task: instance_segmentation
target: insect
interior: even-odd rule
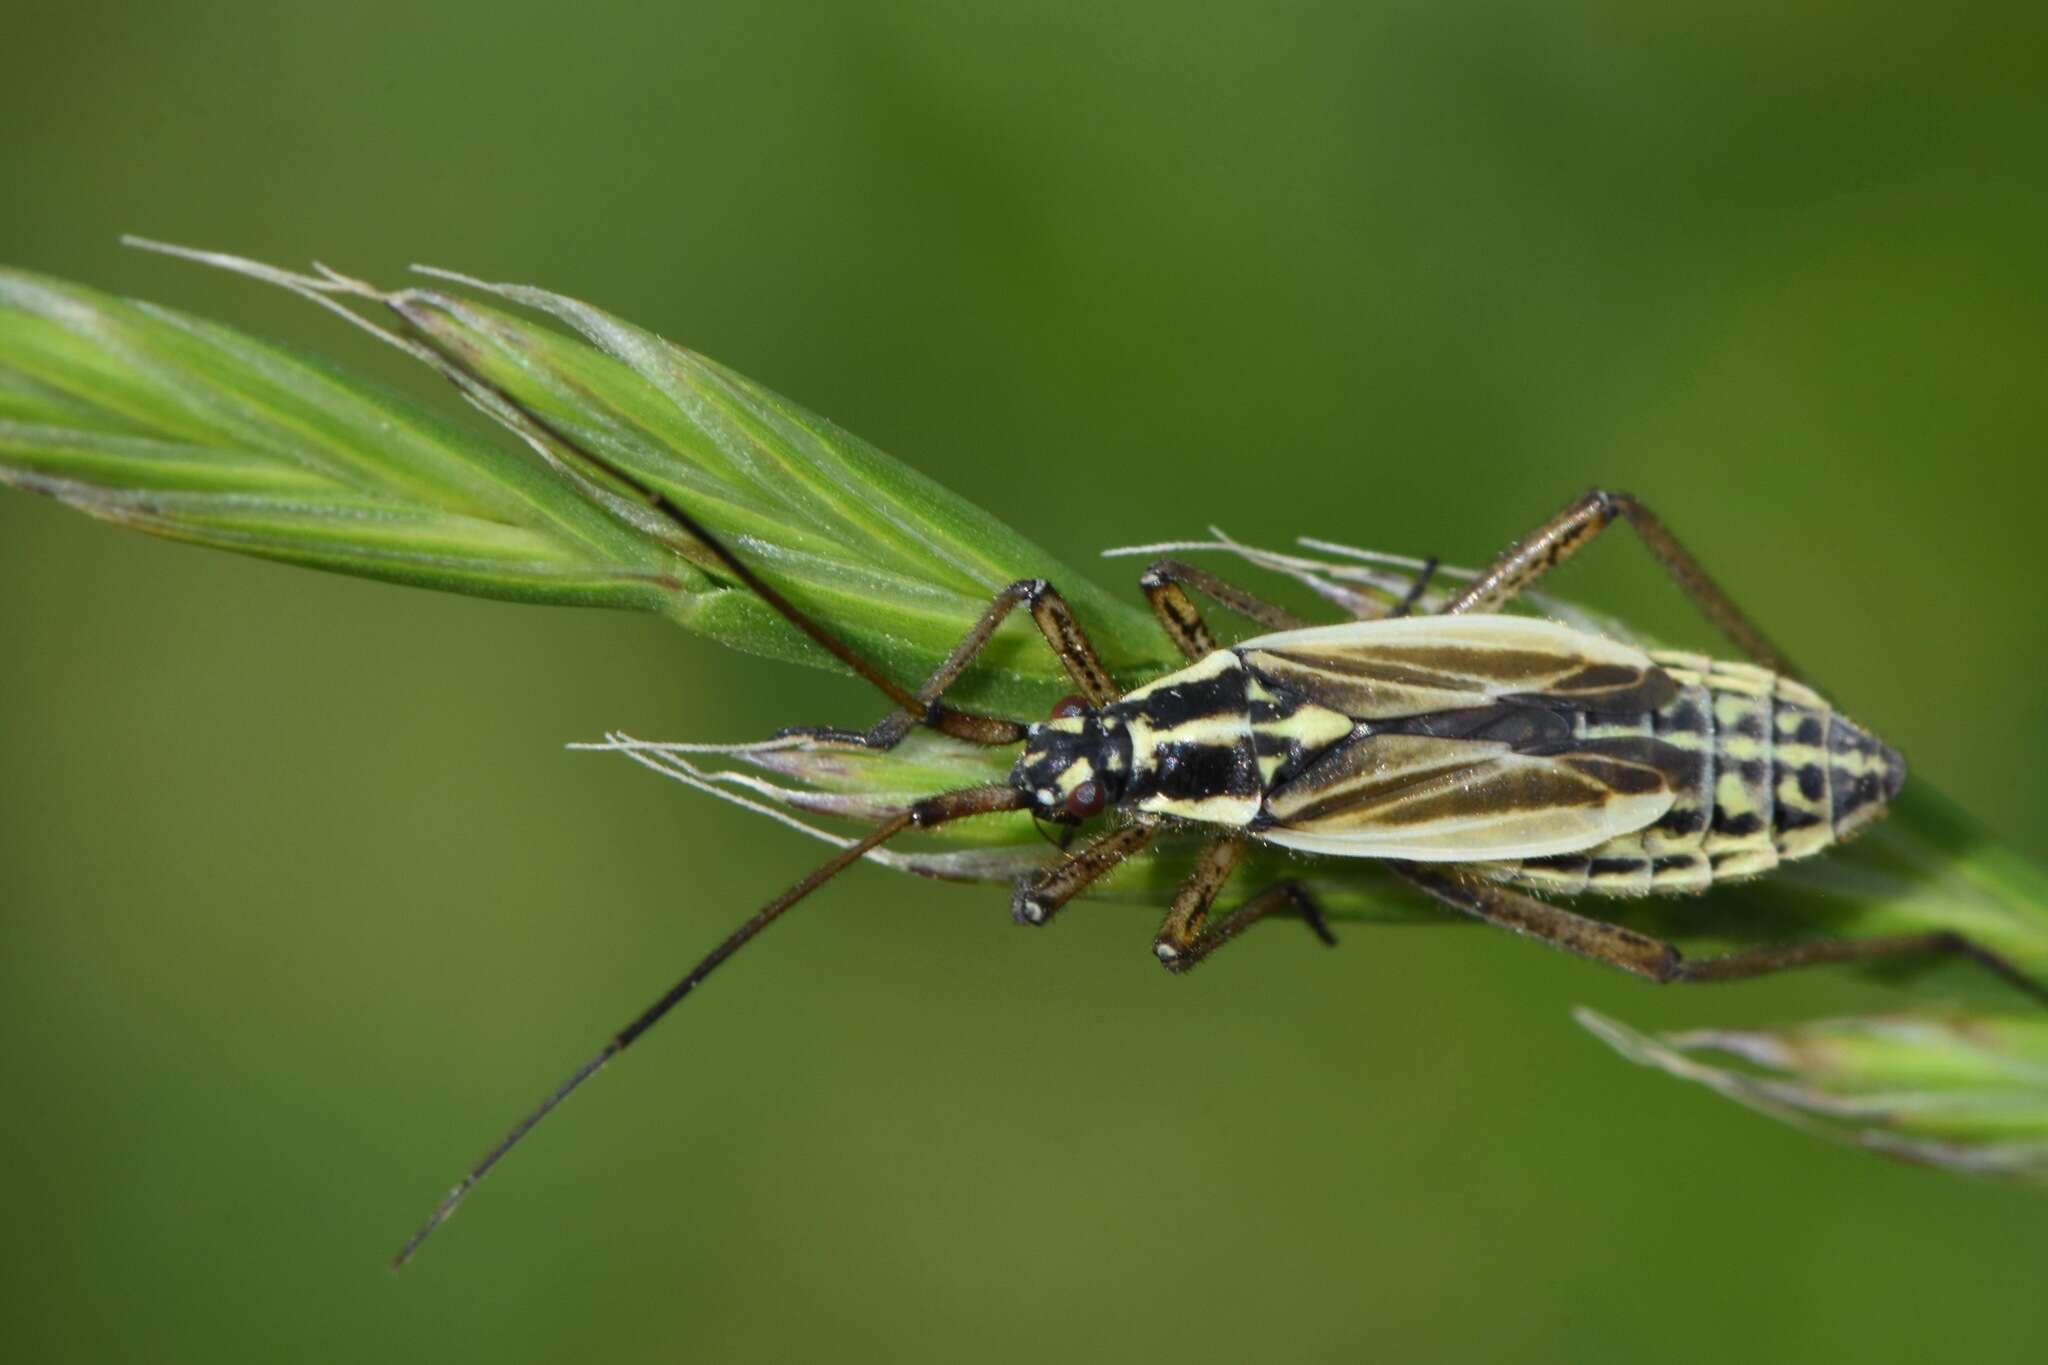
[[[1170,829],[1198,828],[1208,837],[1153,941],[1158,960],[1180,973],[1269,914],[1301,918],[1324,942],[1334,942],[1308,891],[1292,881],[1265,888],[1219,918],[1211,908],[1245,850],[1256,840],[1322,856],[1375,858],[1428,895],[1465,914],[1658,982],[1725,981],[1799,967],[1917,954],[1967,957],[2047,1003],[2048,991],[1992,952],[1952,932],[1794,942],[1690,960],[1669,943],[1556,905],[1542,895],[1690,893],[1818,853],[1878,820],[1905,780],[1901,756],[1815,693],[1640,501],[1596,489],[1518,542],[1432,616],[1409,614],[1429,575],[1386,618],[1313,626],[1228,581],[1172,559],[1152,563],[1139,584],[1187,666],[1131,691],[1120,691],[1056,589],[1041,579],[1010,584],[916,693],[900,687],[774,589],[679,507],[649,496],[744,585],[890,698],[898,710],[868,732],[806,730],[814,737],[887,750],[920,723],[975,744],[1024,746],[1005,783],[939,793],[912,804],[763,906],[526,1116],[463,1179],[397,1256],[402,1265],[477,1184],[541,1119],[795,903],[896,835],[990,813],[1026,811],[1070,828],[1111,812],[1107,829],[1061,861],[1016,883],[1011,910],[1018,923],[1043,924],[1096,880]],[[1616,522],[1627,523],[1704,615],[1749,658],[1745,663],[1637,647],[1540,619],[1498,613],[1522,591]],[[1024,608],[1077,688],[1036,725],[955,709],[943,699],[1005,619]],[[1186,591],[1194,588],[1267,632],[1223,648]]]

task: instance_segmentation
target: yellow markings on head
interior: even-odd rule
[[[1082,757],[1073,760],[1055,776],[1053,790],[1057,802],[1063,802],[1083,784],[1094,780],[1095,770],[1090,759]]]

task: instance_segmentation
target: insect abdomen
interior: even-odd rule
[[[1486,865],[1480,871],[1552,894],[1632,895],[1699,891],[1716,882],[1757,876],[1785,861],[1811,856],[1849,837],[1880,816],[1903,782],[1904,764],[1898,753],[1841,715],[1808,687],[1759,667],[1666,650],[1651,656],[1681,687],[1676,698],[1651,713],[1625,718],[1579,716],[1579,728],[1586,737],[1649,733],[1692,758],[1670,810],[1652,825],[1580,853]]]

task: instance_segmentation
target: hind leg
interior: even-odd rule
[[[1699,610],[1752,660],[1780,674],[1798,676],[1785,657],[1646,506],[1628,494],[1591,490],[1509,549],[1444,608],[1445,614],[1497,611],[1551,570],[1568,559],[1618,520],[1626,521],[1659,564]]]
[[[1586,958],[1611,965],[1658,984],[1738,980],[1806,967],[1856,963],[1895,957],[1950,955],[1969,959],[2040,1002],[2048,1005],[2048,989],[2018,970],[2004,958],[1959,934],[1944,931],[1855,939],[1817,939],[1775,944],[1717,957],[1688,959],[1667,941],[1581,915],[1497,884],[1466,879],[1440,866],[1395,863],[1397,873],[1439,901],[1470,916]]]

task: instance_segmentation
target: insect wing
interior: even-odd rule
[[[1243,641],[1236,649],[1250,670],[1314,703],[1369,722],[1475,708],[1510,699],[1546,699],[1592,713],[1644,713],[1669,703],[1679,686],[1639,648],[1545,620],[1499,615],[1470,615],[1353,622],[1275,633]]]
[[[1367,723],[1365,728],[1267,795],[1265,840],[1304,851],[1425,861],[1474,861],[1535,857],[1581,850],[1654,823],[1674,802],[1671,755],[1654,739],[1571,740],[1571,715],[1640,715],[1672,701],[1679,687],[1646,653],[1632,646],[1550,622],[1522,617],[1474,615],[1340,624],[1261,636],[1237,647],[1247,667],[1266,684]]]
[[[1669,809],[1675,797],[1664,769],[1629,755],[1595,751],[1539,755],[1520,753],[1505,743],[1395,733],[1366,736],[1347,742],[1268,797],[1267,812],[1277,822],[1259,837],[1282,846],[1332,855],[1434,861],[1476,861],[1536,857],[1581,850],[1653,823]]]

